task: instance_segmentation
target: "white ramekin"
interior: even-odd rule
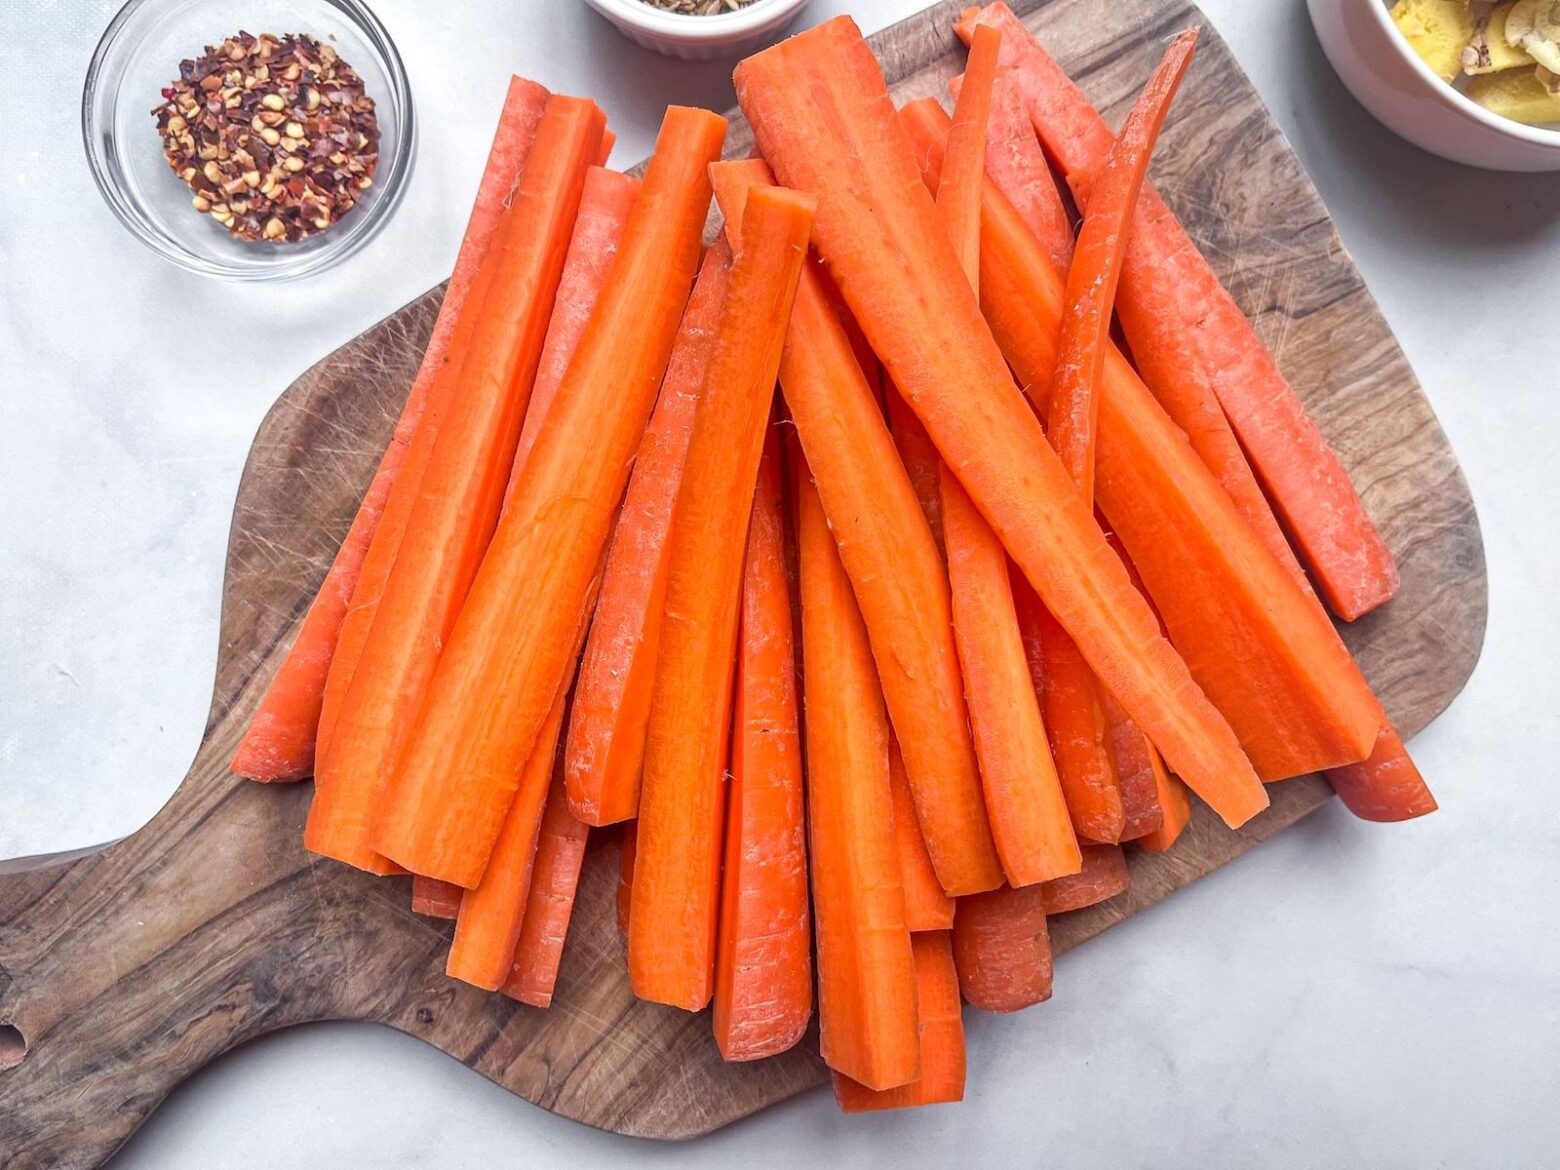
[[[687,60],[710,60],[739,56],[767,41],[788,24],[808,0],[755,0],[739,10],[705,17],[667,12],[641,0],[586,0],[588,4],[618,28],[626,36],[643,47],[674,57]]]
[[[1528,126],[1491,113],[1439,78],[1420,59],[1394,25],[1384,0],[1308,0],[1310,15],[1321,45],[1341,80],[1368,111],[1399,136],[1439,156],[1472,166],[1503,171],[1543,172],[1560,170],[1560,130]]]

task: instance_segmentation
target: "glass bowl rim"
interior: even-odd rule
[[[379,17],[361,0],[317,0],[322,4],[340,11],[368,43],[384,70],[398,122],[393,142],[394,154],[382,181],[381,194],[352,231],[335,244],[265,266],[237,266],[213,259],[175,244],[148,227],[136,201],[110,171],[101,142],[104,136],[94,107],[107,57],[118,45],[128,23],[143,10],[168,4],[171,0],[126,0],[111,20],[94,49],[88,65],[81,100],[81,133],[88,166],[100,194],[121,224],[143,245],[185,270],[207,276],[241,282],[277,282],[295,280],[330,268],[353,255],[378,235],[401,202],[415,161],[417,128],[410,83],[399,51]],[[110,124],[106,135],[111,141],[116,135]]]

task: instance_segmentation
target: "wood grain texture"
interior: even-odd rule
[[[329,563],[392,427],[437,310],[436,289],[323,360],[287,390],[261,426],[240,487],[229,548],[218,671],[206,734],[187,777],[160,815],[129,839],[84,854],[0,865],[0,1026],[0,1095],[0,1159],[10,1168],[98,1166],[185,1076],[246,1039],[295,1023],[324,1019],[375,1020],[424,1039],[525,1098],[571,1118],[628,1134],[678,1139],[706,1132],[826,1079],[811,1041],[784,1057],[740,1066],[720,1062],[706,1018],[634,1001],[614,920],[615,842],[605,835],[589,859],[554,1007],[545,1013],[460,985],[442,975],[450,925],[411,915],[406,879],[377,879],[307,855],[300,845],[309,786],[259,786],[231,779],[224,767]],[[1482,642],[1486,608],[1485,564],[1473,505],[1447,440],[1296,158],[1220,39],[1208,32],[1167,128],[1153,177],[1258,326],[1353,476],[1402,567],[1403,589],[1394,602],[1344,632],[1404,733],[1416,732],[1447,705],[1471,672]],[[1164,36],[1201,18],[1181,0],[1027,0],[1014,6],[1115,120],[1151,70]],[[1274,807],[1237,834],[1200,808],[1184,841],[1169,856],[1135,856],[1133,888],[1113,902],[1054,921],[1053,940],[1064,951],[1237,856],[1327,800],[1328,786],[1313,776],[1274,787]],[[899,99],[936,94],[963,60],[949,28],[957,4],[942,4],[872,38]],[[728,155],[747,151],[747,129],[734,124]]]

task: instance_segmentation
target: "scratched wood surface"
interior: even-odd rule
[[[825,1080],[811,1041],[782,1058],[737,1066],[720,1062],[705,1017],[638,1002],[629,993],[613,908],[617,842],[606,834],[589,857],[554,1008],[544,1013],[451,981],[442,974],[450,928],[410,914],[406,879],[379,880],[305,854],[300,843],[309,785],[261,787],[231,779],[224,767],[346,529],[409,385],[440,298],[436,288],[329,356],[287,389],[260,428],[240,487],[229,546],[218,669],[207,730],[186,779],[151,824],[123,841],[78,855],[0,864],[0,1160],[9,1168],[98,1166],[185,1076],[247,1039],[297,1023],[326,1019],[372,1020],[420,1037],[533,1103],[597,1127],[663,1139],[699,1135]],[[1486,620],[1485,565],[1474,507],[1444,433],[1297,160],[1224,44],[1209,31],[1170,121],[1153,176],[1263,333],[1352,474],[1402,566],[1401,596],[1344,633],[1405,734],[1419,730],[1448,704],[1474,668]],[[1201,19],[1183,0],[1030,0],[1015,6],[1115,121],[1150,70],[1165,35]],[[1073,947],[1242,853],[1329,799],[1324,781],[1304,777],[1275,787],[1273,808],[1237,834],[1201,814],[1171,855],[1135,857],[1132,890],[1108,904],[1055,920],[1057,949]],[[949,30],[955,5],[941,4],[872,38],[898,99],[938,93],[963,58]],[[728,154],[746,151],[746,127],[734,124]]]

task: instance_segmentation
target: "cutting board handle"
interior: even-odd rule
[[[0,865],[0,1161],[10,1168],[100,1166],[185,1076],[245,1040],[287,1024],[334,1015],[332,967],[340,968],[340,946],[290,909],[285,886],[310,880],[311,867],[301,850],[278,849],[277,842],[299,841],[308,785],[265,790],[198,764],[154,822],[126,839],[91,851]]]

